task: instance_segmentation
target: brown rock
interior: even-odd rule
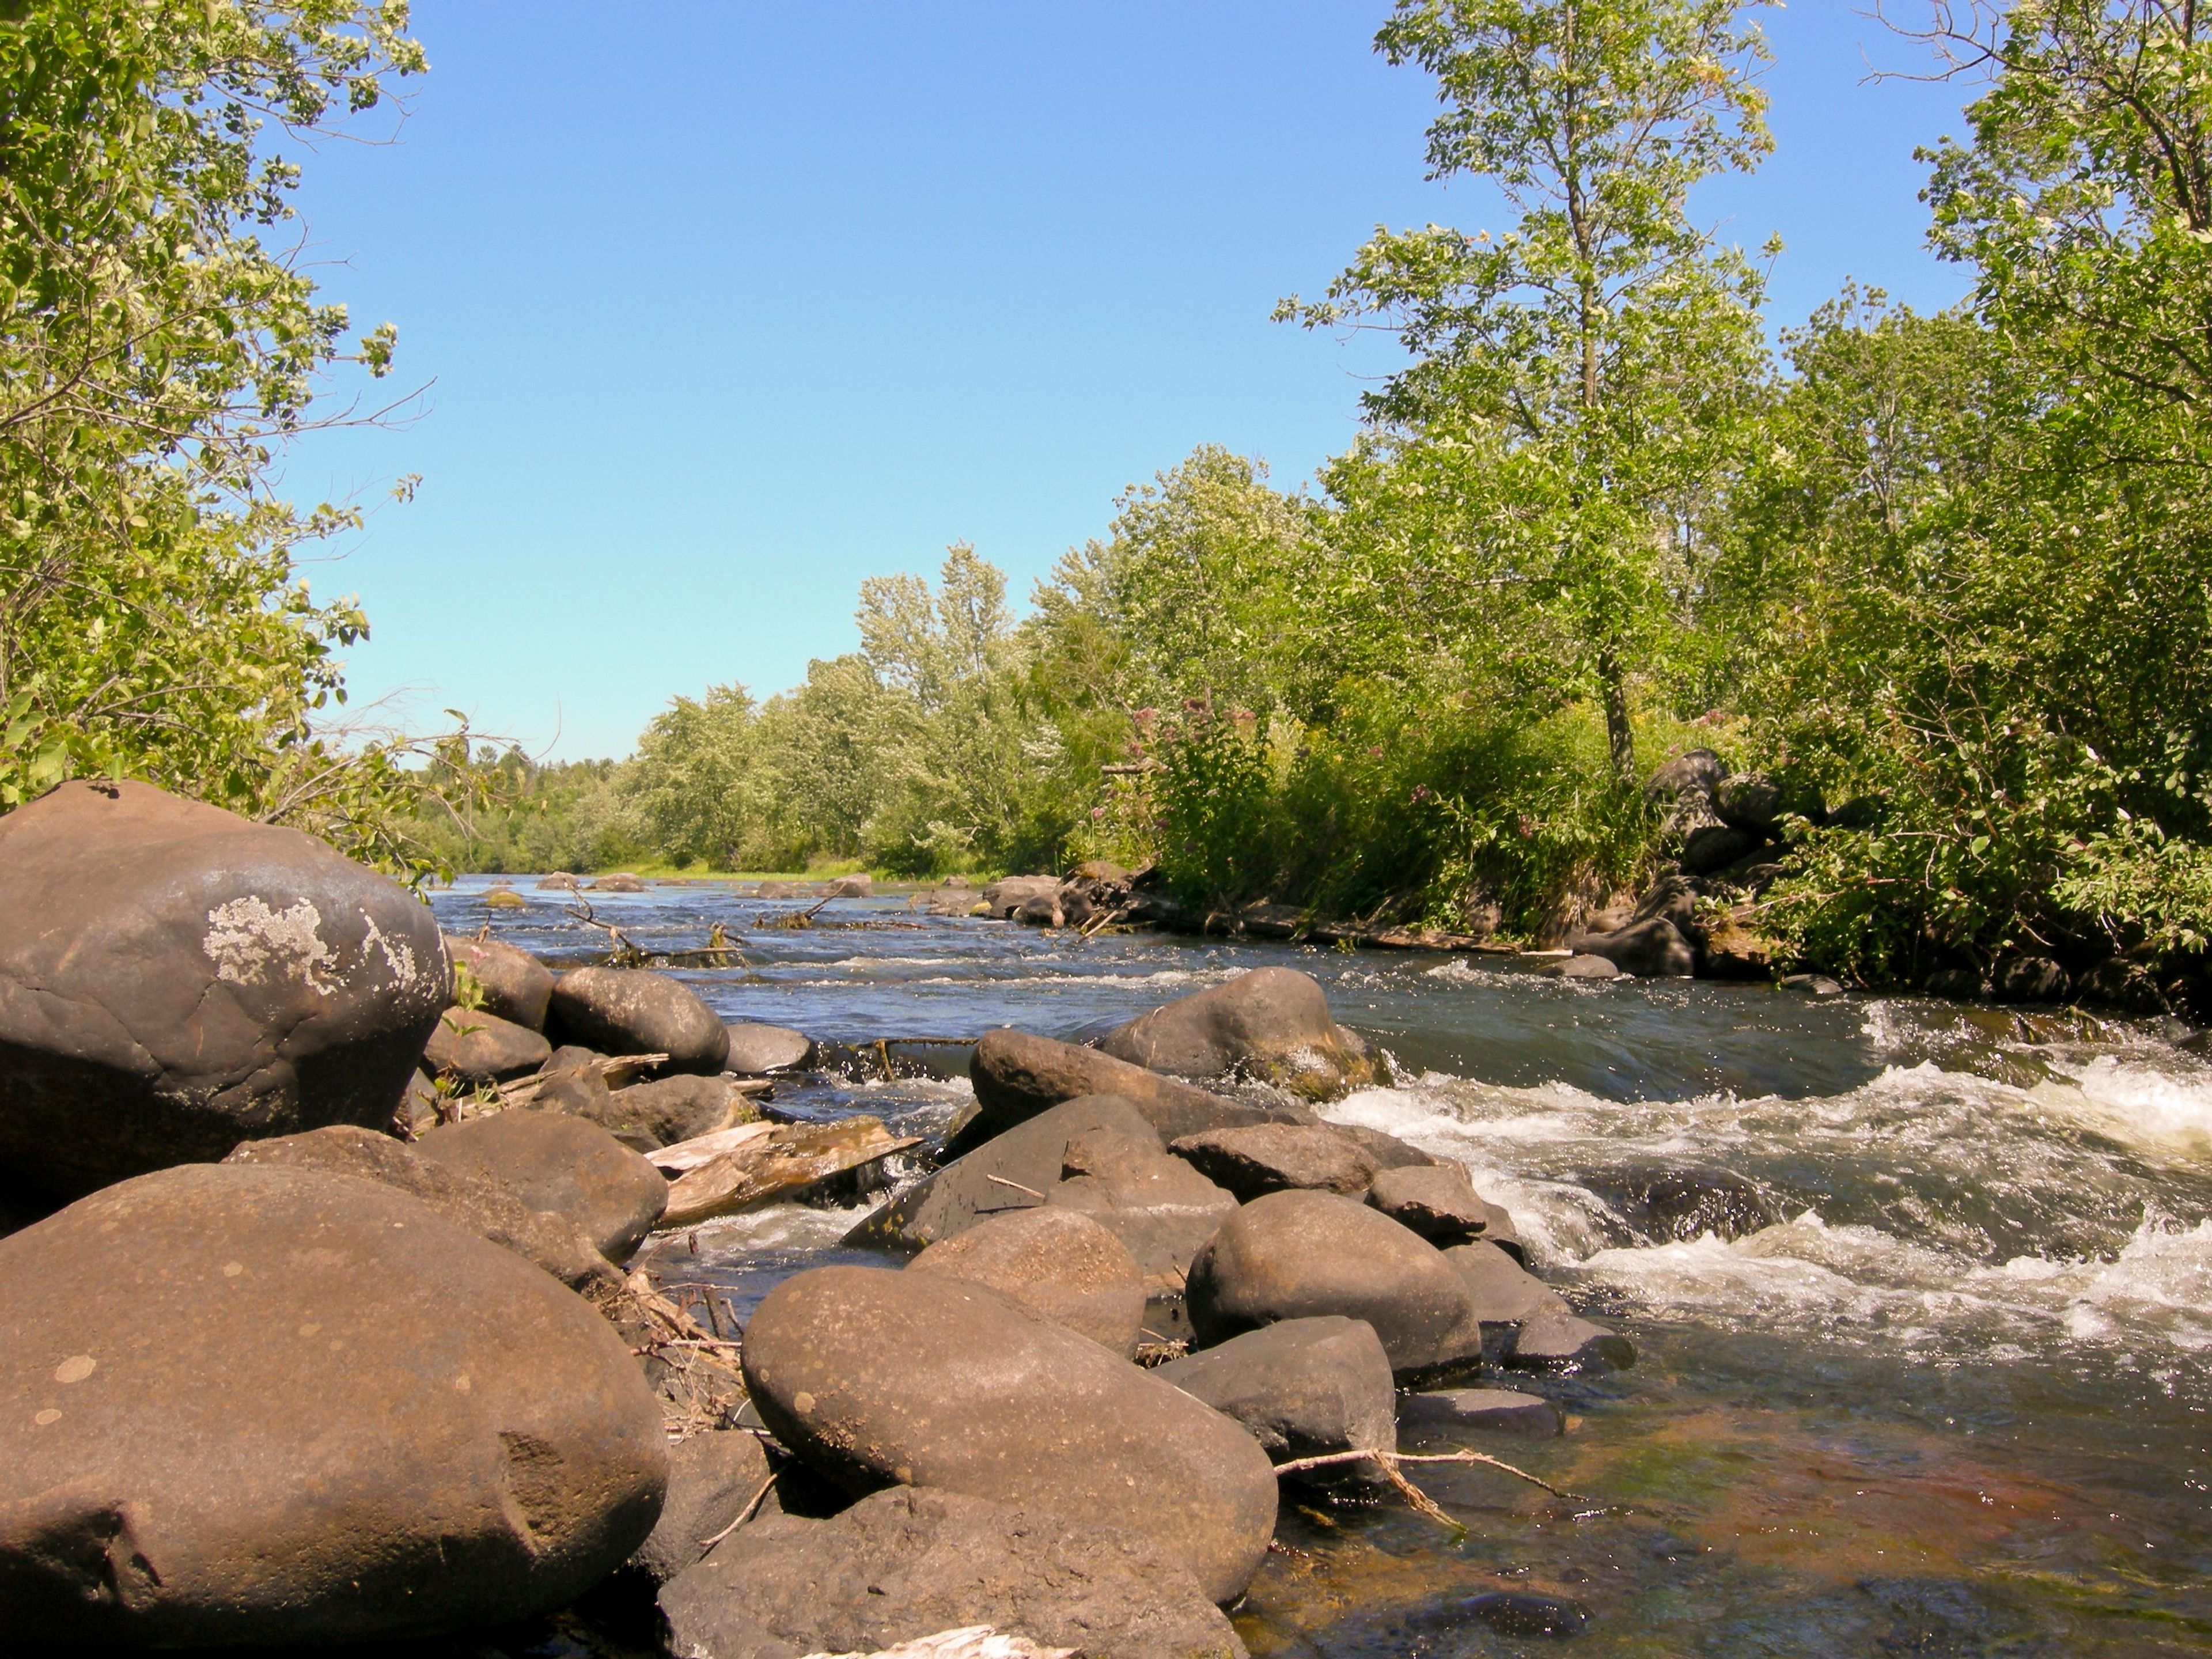
[[[63,1200],[146,1170],[221,1158],[242,1138],[286,1134],[337,1122],[389,1126],[437,1018],[451,1000],[450,973],[430,911],[414,895],[300,832],[268,827],[143,784],[70,783],[0,817],[0,1180]]]
[[[610,1093],[603,1103],[594,1102],[580,1112],[619,1135],[629,1132],[640,1134],[658,1148],[695,1138],[757,1116],[746,1097],[734,1091],[726,1078],[680,1075],[632,1085]]]
[[[729,1038],[720,1021],[687,987],[667,975],[646,969],[587,967],[571,970],[556,981],[549,1016],[568,1042],[584,1043],[609,1054],[665,1054],[669,1071],[712,1075],[721,1071]]]
[[[755,1405],[769,1429],[802,1459],[853,1492],[891,1482],[954,1491],[1119,1529],[1151,1542],[1188,1565],[1207,1598],[1222,1602],[1242,1593],[1264,1555],[1275,1519],[1275,1480],[1266,1456],[1243,1428],[1091,1342],[989,1290],[945,1276],[833,1266],[787,1279],[762,1302],[745,1333],[743,1368]]]
[[[1390,1361],[1373,1328],[1362,1321],[1334,1316],[1281,1321],[1160,1366],[1154,1374],[1246,1425],[1276,1463],[1352,1450],[1396,1450],[1395,1398]],[[1306,1478],[1314,1484],[1382,1478],[1379,1469],[1370,1462],[1310,1472]]]
[[[978,1109],[972,1145],[1065,1101],[1092,1095],[1110,1095],[1128,1100],[1167,1140],[1212,1129],[1259,1122],[1311,1121],[1310,1114],[1303,1109],[1226,1098],[1091,1049],[1004,1029],[987,1032],[977,1045],[970,1067]]]
[[[925,1249],[907,1270],[940,1273],[990,1287],[1125,1358],[1134,1357],[1146,1299],[1145,1278],[1127,1249],[1113,1231],[1081,1212],[1047,1206],[990,1217],[953,1237]]]
[[[526,1263],[380,1184],[300,1169],[192,1164],[122,1182],[0,1243],[0,1611],[12,1643],[90,1648],[367,1642],[513,1620],[567,1603],[629,1556],[653,1526],[666,1476],[660,1412],[623,1344],[584,1302]]]
[[[539,1070],[550,1057],[551,1048],[538,1031],[483,1012],[454,1006],[446,1010],[427,1043],[423,1060],[434,1074],[450,1075],[470,1085],[495,1083]]]
[[[668,1201],[669,1184],[639,1155],[623,1146],[598,1125],[556,1113],[516,1109],[434,1129],[415,1144],[422,1156],[503,1185],[531,1209],[553,1212],[574,1224],[610,1261],[623,1261],[661,1217]]]
[[[551,972],[526,951],[495,939],[443,935],[449,957],[457,969],[466,968],[482,991],[482,1011],[538,1031],[543,1030],[554,981]]]
[[[663,1584],[698,1563],[713,1543],[762,1498],[771,1474],[769,1459],[757,1435],[747,1430],[721,1430],[693,1434],[671,1449],[666,1496],[653,1531],[630,1561]]]
[[[1387,1170],[1377,1174],[1366,1195],[1367,1203],[1440,1248],[1465,1243],[1487,1231],[1491,1208],[1476,1193],[1464,1165],[1450,1164]]]
[[[1190,1079],[1234,1078],[1270,1083],[1310,1099],[1331,1099],[1374,1079],[1375,1067],[1363,1044],[1334,1024],[1322,986],[1310,975],[1283,968],[1262,968],[1161,1006],[1110,1031],[1099,1043],[1104,1053],[1151,1070]]]
[[[1093,1131],[1071,1138],[1063,1158],[1062,1179],[1048,1191],[1048,1204],[1086,1213],[1119,1237],[1143,1273],[1147,1295],[1162,1297],[1179,1297],[1194,1255],[1236,1207],[1236,1200],[1181,1159],[1161,1152],[1150,1136],[1139,1137],[1109,1129]]]
[[[1269,1124],[1211,1131],[1176,1139],[1170,1149],[1243,1202],[1274,1192],[1292,1189],[1324,1190],[1356,1197],[1364,1193],[1379,1170],[1363,1147],[1328,1126],[1279,1125]]]

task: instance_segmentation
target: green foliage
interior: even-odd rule
[[[319,602],[295,571],[296,549],[358,521],[345,509],[296,510],[267,493],[276,450],[307,425],[321,374],[341,361],[385,374],[394,340],[388,325],[345,345],[345,308],[320,301],[293,247],[266,240],[287,222],[296,168],[269,143],[269,125],[302,142],[380,104],[385,79],[424,67],[398,1],[304,0],[282,6],[255,0],[21,0],[0,13],[0,808],[23,801],[73,772],[137,775],[258,817],[301,824],[362,855],[404,864],[411,858],[393,828],[415,786],[397,748],[356,750],[318,734],[318,716],[344,697],[335,651],[363,637],[368,624],[351,601]]]

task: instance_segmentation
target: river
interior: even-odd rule
[[[1092,939],[914,913],[902,896],[832,902],[804,930],[763,925],[804,908],[702,882],[591,900],[646,950],[695,950],[722,922],[744,965],[678,974],[726,1018],[793,1024],[823,1042],[972,1037],[998,1024],[1064,1036],[1270,963],[1315,975],[1339,1018],[1390,1053],[1396,1080],[1322,1109],[1466,1162],[1485,1196],[1512,1210],[1534,1267],[1584,1310],[1634,1338],[1639,1363],[1615,1376],[1528,1381],[1567,1411],[1571,1431],[1556,1441],[1481,1443],[1586,1501],[1564,1502],[1493,1471],[1433,1465],[1413,1473],[1464,1529],[1451,1532],[1395,1503],[1328,1509],[1286,1495],[1277,1547],[1234,1619],[1254,1657],[1571,1652],[1592,1656],[2125,1655],[2212,1652],[2212,1069],[2150,1028],[1860,994],[1820,1001],[1769,988],[1688,981],[1574,982],[1462,957],[1127,935]],[[867,1208],[784,1206],[662,1238],[650,1261],[661,1279],[715,1285],[740,1317],[783,1275],[827,1260],[873,1260],[836,1243]],[[921,1133],[939,1128],[969,1097],[957,1048],[892,1048],[944,1075],[780,1085],[778,1108],[809,1117],[868,1112]],[[1717,1165],[1754,1182],[1771,1221],[1729,1239],[1632,1227],[1622,1198],[1656,1169]],[[556,964],[592,958],[605,937],[521,881],[522,908],[488,907],[475,877],[433,898],[448,931],[490,930]],[[1565,1604],[1586,1621],[1566,1644],[1528,1633],[1501,1593]]]

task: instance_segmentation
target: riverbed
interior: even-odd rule
[[[696,951],[721,923],[740,963],[675,971],[726,1019],[772,1021],[858,1050],[842,1072],[777,1085],[778,1110],[814,1118],[869,1112],[911,1133],[935,1133],[970,1097],[954,1041],[1002,1024],[1066,1037],[1267,963],[1298,968],[1325,985],[1336,1016],[1391,1055],[1394,1081],[1322,1109],[1466,1162],[1485,1196],[1511,1209],[1536,1272],[1638,1345],[1636,1367],[1606,1377],[1512,1379],[1561,1405],[1571,1431],[1556,1441],[1406,1442],[1409,1450],[1476,1444],[1582,1498],[1561,1500],[1492,1470],[1434,1466],[1412,1472],[1458,1525],[1449,1530],[1394,1502],[1332,1507],[1286,1495],[1277,1547],[1234,1619],[1253,1656],[1587,1656],[2130,1655],[2212,1651],[2212,1071],[2145,1025],[1865,995],[1818,1000],[1771,988],[1682,981],[1563,981],[1495,959],[1128,934],[1091,938],[917,912],[904,896],[830,902],[804,929],[770,926],[806,908],[703,882],[589,897],[593,914],[648,951]],[[657,1279],[702,1289],[740,1319],[784,1275],[827,1261],[878,1259],[837,1245],[868,1203],[730,1218],[648,1247]],[[569,896],[516,884],[522,908],[488,907],[483,878],[433,896],[449,932],[490,931],[556,965],[599,958],[607,936],[569,913]],[[1632,1224],[1621,1195],[1658,1170],[1718,1167],[1753,1182],[1768,1221],[1732,1237]],[[574,1651],[590,1634],[571,1620],[537,1651]]]

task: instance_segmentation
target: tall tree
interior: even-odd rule
[[[1411,482],[1402,496],[1419,556],[1490,596],[1504,627],[1536,628],[1564,644],[1563,678],[1595,689],[1603,702],[1613,768],[1625,779],[1635,773],[1630,702],[1631,670],[1695,590],[1696,519],[1705,483],[1723,460],[1764,362],[1759,272],[1691,218],[1692,188],[1720,171],[1751,169],[1771,147],[1753,71],[1765,55],[1760,34],[1739,21],[1748,0],[1400,0],[1376,46],[1393,64],[1416,63],[1435,76],[1444,110],[1427,133],[1430,177],[1486,177],[1520,216],[1503,235],[1443,228],[1376,234],[1317,304],[1286,300],[1278,314],[1319,327],[1382,319],[1415,361],[1367,398],[1379,452]]]

